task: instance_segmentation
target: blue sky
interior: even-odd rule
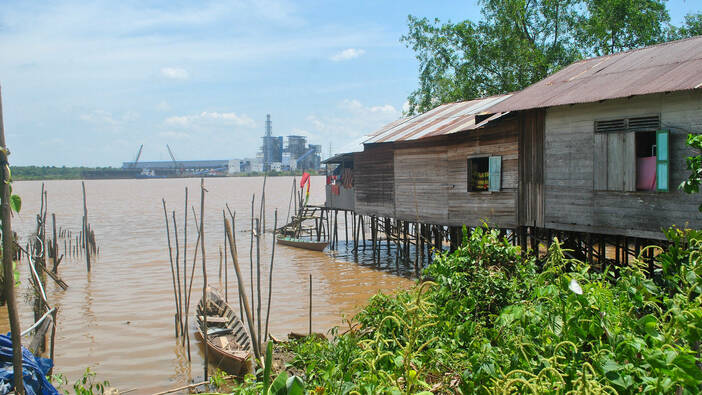
[[[310,143],[322,144],[325,156],[331,142],[333,152],[341,152],[363,136],[400,116],[407,96],[417,85],[417,63],[412,52],[398,40],[406,32],[407,14],[447,20],[480,19],[478,1],[292,1],[282,0],[198,1],[10,1],[0,4],[0,73],[7,144],[12,152],[12,165],[120,166],[122,161],[132,160],[140,144],[145,144],[141,160],[168,160],[165,144],[170,144],[177,159],[227,159],[254,156],[259,147],[266,113],[272,114],[274,135],[300,134],[308,136]],[[701,0],[670,0],[668,4],[673,24],[679,24],[685,14],[702,10]]]

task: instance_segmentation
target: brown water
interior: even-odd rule
[[[174,338],[174,299],[161,198],[165,198],[169,211],[176,210],[182,248],[182,230],[185,186],[189,188],[189,205],[195,206],[199,216],[200,179],[151,179],[147,180],[91,180],[86,182],[89,221],[95,231],[100,253],[93,261],[91,273],[87,274],[84,257],[65,257],[59,268],[59,274],[70,286],[65,292],[48,279],[47,290],[49,303],[59,308],[55,356],[56,371],[64,373],[72,383],[88,367],[97,372],[99,379],[109,379],[112,385],[124,390],[136,389],[135,393],[149,393],[178,386],[201,378],[203,374],[202,352],[190,326],[192,362],[188,364],[186,352]],[[279,245],[275,252],[271,317],[271,333],[281,338],[291,331],[305,332],[308,328],[308,275],[313,275],[313,331],[324,332],[342,323],[342,315],[350,316],[376,292],[408,287],[412,282],[388,260],[382,268],[372,267],[370,257],[361,254],[356,258],[345,250],[343,240],[337,252],[312,252]],[[219,277],[220,248],[224,245],[222,213],[226,202],[237,215],[237,243],[242,271],[249,277],[249,236],[252,193],[257,195],[256,213],[263,178],[212,178],[205,181],[207,192],[205,199],[205,233],[208,283],[224,287],[224,275]],[[82,197],[80,181],[47,181],[49,215],[56,213],[58,226],[72,230],[75,236],[81,229]],[[14,182],[13,190],[23,198],[22,212],[13,219],[13,227],[24,241],[36,229],[35,217],[39,210],[41,182]],[[267,228],[273,228],[274,209],[279,208],[280,224],[287,216],[292,177],[274,177],[267,180],[266,194]],[[18,298],[23,329],[34,323],[31,311],[27,261],[21,261],[22,280]],[[191,313],[202,292],[202,270],[199,256],[192,292]],[[323,177],[313,177],[310,203],[321,204],[324,198]],[[267,232],[261,246],[262,273],[268,273],[272,236]],[[192,264],[196,232],[190,211],[188,235],[188,267]],[[236,295],[236,278],[229,258],[229,296]],[[9,331],[6,311],[0,318],[0,330]],[[64,254],[62,239],[58,246]]]

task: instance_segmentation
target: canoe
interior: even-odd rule
[[[252,348],[251,341],[244,325],[231,306],[225,302],[221,294],[213,289],[207,288],[207,303],[208,307],[205,311],[203,300],[199,302],[196,313],[197,335],[202,341],[204,324],[203,320],[207,315],[208,332],[206,344],[207,346],[209,363],[233,375],[242,375],[247,372]]]
[[[322,251],[328,246],[328,242],[319,242],[310,240],[281,236],[277,236],[277,243],[285,245],[305,249],[316,251]]]

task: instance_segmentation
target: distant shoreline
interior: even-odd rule
[[[137,179],[132,176],[124,176],[124,169],[111,167],[68,167],[64,166],[60,167],[52,166],[10,166],[11,173],[13,181],[33,181],[56,180],[72,180],[95,179]],[[271,177],[280,176],[301,176],[302,170],[296,171],[285,171],[257,172],[235,173],[230,175],[218,176],[204,176],[207,177],[258,177],[266,175]],[[85,176],[99,172],[104,175],[103,177]],[[322,171],[307,171],[312,175],[321,175]],[[171,178],[199,178],[202,176],[194,176],[192,177],[168,177]]]

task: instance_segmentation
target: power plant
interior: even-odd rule
[[[171,161],[139,161],[143,148],[143,143],[139,148],[135,160],[130,162],[124,162],[121,169],[107,173],[100,171],[86,174],[86,178],[145,178],[207,176],[222,176],[238,173],[303,170],[319,170],[321,160],[321,145],[308,144],[307,137],[298,135],[280,136],[273,136],[271,114],[266,114],[265,129],[260,150],[254,158],[219,160],[191,160],[187,161],[177,160],[170,146],[166,145]]]

